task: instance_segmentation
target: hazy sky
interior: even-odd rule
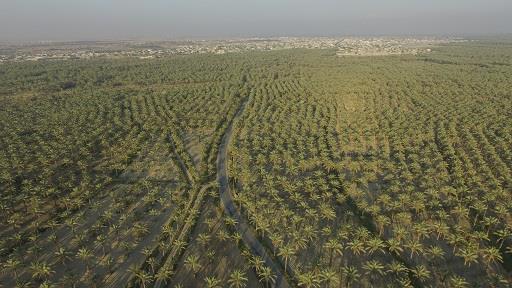
[[[355,35],[452,34],[463,34],[512,33],[512,0],[307,0],[114,0],[0,0],[0,41],[79,40],[124,39],[214,38],[264,36]]]

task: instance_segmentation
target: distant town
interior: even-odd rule
[[[114,58],[133,57],[143,59],[159,58],[171,55],[205,54],[206,53],[215,54],[238,53],[246,51],[266,51],[301,48],[306,49],[334,49],[338,56],[369,56],[415,54],[431,52],[432,48],[439,45],[452,42],[465,40],[458,38],[416,38],[380,37],[364,38],[358,37],[338,38],[316,37],[312,38],[290,37],[282,37],[278,38],[259,38],[224,40],[165,41],[144,42],[128,41],[118,41],[114,42],[104,41],[72,42],[50,42],[16,45],[0,44],[0,63],[11,61],[17,62],[25,61],[83,59],[100,58]]]

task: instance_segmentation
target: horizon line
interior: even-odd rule
[[[108,43],[137,42],[164,42],[193,41],[219,41],[240,40],[263,39],[298,38],[367,38],[371,37],[384,38],[403,38],[407,37],[414,38],[424,38],[428,37],[437,38],[468,38],[491,37],[501,37],[512,36],[512,32],[507,32],[503,33],[416,33],[378,33],[372,34],[368,33],[346,34],[320,34],[316,35],[310,34],[266,35],[229,36],[202,36],[156,37],[146,37],[106,38],[99,37],[95,39],[93,38],[57,40],[48,39],[42,40],[0,40],[0,44],[5,45],[21,45],[70,43],[99,43],[104,42]]]

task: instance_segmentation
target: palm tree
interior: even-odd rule
[[[465,288],[469,285],[464,278],[456,275],[451,277],[450,276],[450,281],[451,287],[456,288]]]
[[[284,258],[285,266],[285,272],[286,274],[289,259],[296,253],[295,248],[294,248],[291,246],[287,245],[280,249],[278,255],[279,256]]]
[[[500,252],[498,248],[492,247],[487,248],[483,249],[479,252],[481,253],[488,270],[490,271],[491,268],[493,264],[497,262],[502,263],[503,259]]]
[[[167,225],[163,227],[162,232],[163,236],[169,238],[175,233],[173,232],[175,232],[173,227],[171,226],[173,225]]]
[[[54,253],[56,257],[61,264],[65,264],[65,262],[71,259],[70,252],[68,252],[62,247],[61,247]]]
[[[163,240],[161,241],[159,241],[158,246],[158,251],[160,252],[161,256],[161,257],[165,256],[166,251],[169,250],[169,245],[167,241]]]
[[[11,269],[14,280],[17,282],[18,278],[18,270],[21,266],[21,262],[18,259],[10,258],[3,265],[5,269]]]
[[[132,231],[132,235],[137,239],[141,238],[143,236],[148,234],[149,233],[149,229],[147,224],[145,223],[135,223],[131,229]]]
[[[204,233],[200,233],[197,238],[199,243],[203,248],[207,245],[210,240],[211,237],[208,235]]]
[[[234,218],[230,217],[227,217],[223,220],[225,220],[225,224],[230,227],[233,227],[237,225],[238,223]]]
[[[229,237],[229,236],[227,232],[223,230],[219,230],[216,235],[217,237],[220,241],[224,241],[230,238]]]
[[[105,241],[107,239],[105,235],[101,234],[96,237],[95,245],[96,244],[101,246],[102,254],[104,257],[106,253],[105,247],[106,245]]]
[[[324,247],[330,251],[329,256],[329,266],[331,266],[334,253],[341,255],[343,254],[343,245],[336,239],[330,239],[326,244],[325,242]]]
[[[411,270],[412,272],[415,276],[420,282],[424,282],[425,280],[429,279],[431,274],[429,270],[424,266],[422,265],[418,265],[420,266],[417,266]]]
[[[199,263],[199,259],[197,255],[191,255],[187,257],[184,263],[186,268],[193,273],[194,277],[195,278],[198,272],[201,268],[201,264]]]
[[[32,277],[36,279],[42,280],[46,280],[56,271],[53,271],[51,267],[48,263],[42,262],[33,262],[30,267],[32,271]]]
[[[134,268],[130,269],[130,270],[138,283],[143,287],[141,288],[146,288],[146,285],[150,283],[153,279],[153,276],[141,269],[132,269]]]
[[[365,275],[369,276],[370,278],[370,283],[374,286],[375,281],[377,277],[375,276],[381,276],[385,274],[387,272],[383,269],[385,268],[379,261],[375,260],[371,260],[367,262],[363,265],[363,269],[366,270]]]
[[[342,269],[342,274],[344,275],[346,283],[346,287],[350,287],[350,284],[360,278],[360,275],[357,269],[358,268],[356,268],[352,266],[347,266]]]
[[[208,263],[210,263],[210,264],[214,261],[216,253],[215,252],[213,249],[208,249],[206,252],[206,258],[208,259]]]
[[[99,264],[100,265],[103,267],[107,268],[110,273],[114,272],[113,271],[112,269],[114,268],[114,258],[110,255],[105,255],[102,260]]]
[[[275,276],[272,271],[269,267],[263,267],[258,271],[257,272],[260,279],[260,282],[265,282],[265,286],[270,288],[270,284],[275,282],[276,277]]]
[[[80,248],[77,253],[76,255],[79,259],[83,261],[86,267],[86,272],[87,274],[90,270],[90,260],[93,256],[93,255],[89,249],[85,248]]]
[[[263,268],[265,263],[261,257],[256,255],[255,255],[251,257],[250,262],[253,267],[254,265],[255,270],[258,271]]]
[[[402,263],[395,261],[391,262],[393,263],[388,264],[388,268],[387,272],[391,273],[397,276],[407,272],[408,270]]]
[[[164,285],[164,286],[166,285],[168,280],[172,278],[173,272],[172,270],[164,267],[159,270],[155,276],[155,278],[157,281],[161,281]]]
[[[329,269],[322,270],[322,271],[320,274],[321,281],[326,283],[326,287],[330,287],[332,283],[333,284],[337,284],[339,283],[338,279],[337,274],[333,269],[329,268]]]
[[[206,286],[208,288],[220,288],[222,287],[221,282],[220,280],[213,276],[211,277],[207,277],[205,278]]]
[[[359,255],[366,252],[366,249],[364,245],[364,242],[358,239],[354,239],[354,240],[348,243],[347,244],[347,248],[351,251],[353,255]]]
[[[173,243],[173,244],[177,249],[178,251],[181,250],[185,249],[187,242],[184,241],[179,239],[176,239]]]
[[[67,226],[70,228],[73,234],[74,235],[79,224],[78,220],[74,217],[70,218],[65,221]]]
[[[235,242],[238,245],[242,239],[242,237],[240,233],[238,232],[234,232],[232,236],[232,238]]]
[[[478,263],[478,252],[476,248],[477,247],[472,247],[471,246],[464,248],[460,249],[458,253],[455,255],[462,257],[464,260],[464,265],[472,266],[470,265],[473,263]]]
[[[397,281],[399,284],[399,286],[397,287],[410,288],[414,288],[409,277],[400,277],[402,278],[398,278]]]
[[[13,230],[16,231],[20,226],[23,220],[23,218],[21,214],[16,212],[17,213],[14,213],[8,218],[7,223],[12,225]]]
[[[493,234],[498,238],[498,242],[500,243],[499,248],[500,250],[502,248],[505,241],[505,239],[506,239],[512,236],[512,232],[510,230],[506,229],[501,229],[497,231]]]
[[[418,241],[411,241],[411,242],[405,245],[405,247],[409,249],[411,251],[410,256],[411,260],[412,259],[414,254],[416,254],[418,255],[423,252],[423,245]]]
[[[444,257],[445,253],[443,249],[438,246],[432,246],[427,249],[427,255],[430,261],[433,262],[437,261],[438,259],[440,260],[444,259]]]
[[[390,219],[387,216],[383,215],[379,215],[374,219],[376,219],[378,231],[379,231],[379,236],[381,236],[385,233],[384,232],[385,227],[391,223]]]
[[[366,244],[370,255],[371,255],[376,252],[380,252],[383,253],[385,252],[384,248],[386,247],[385,243],[380,239],[376,237],[369,240],[368,240]]]
[[[247,284],[248,279],[245,274],[245,273],[237,269],[231,273],[229,277],[228,282],[230,288],[241,288],[246,287],[246,282]]]
[[[151,270],[151,273],[154,274],[155,272],[155,267],[158,263],[158,261],[154,258],[156,257],[149,257],[147,260],[147,264],[148,264]]]
[[[308,272],[299,275],[298,278],[299,283],[297,284],[301,287],[308,288],[315,288],[320,287],[320,282],[317,276],[314,272]]]
[[[58,245],[58,238],[55,232],[52,232],[48,237],[47,239],[51,241],[54,245]]]

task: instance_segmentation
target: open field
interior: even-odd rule
[[[277,51],[242,51],[225,54],[164,55],[156,60],[133,57],[27,61],[5,61],[0,66],[0,287],[503,287],[512,286],[512,41],[489,40],[437,43],[415,52],[353,57],[340,53],[339,46],[319,49],[284,49]]]

